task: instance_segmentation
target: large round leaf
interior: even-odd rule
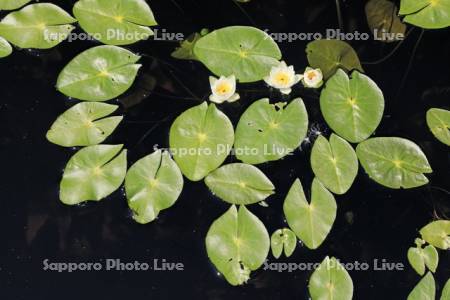
[[[29,5],[18,11],[12,12],[0,21],[0,35],[13,44],[22,48],[28,48],[47,49],[55,46],[64,40],[75,27],[69,24],[76,22],[69,14],[59,7],[50,3],[38,3]]]
[[[338,40],[316,40],[307,44],[306,51],[309,65],[314,68],[320,68],[323,74],[325,79],[327,79],[333,75],[340,68],[341,68],[348,72],[355,69],[363,72],[358,56],[352,47],[346,42]]]
[[[238,26],[232,26],[213,31],[196,42],[194,49],[195,56],[212,72],[219,76],[223,75],[226,76],[235,75],[240,82],[252,82],[260,80],[269,74],[271,67],[279,64],[281,57],[281,53],[277,45],[268,34],[254,27]]]
[[[399,41],[398,37],[404,38],[405,33],[406,29],[406,25],[403,23],[401,21],[397,14],[398,10],[397,6],[393,2],[386,0],[370,0],[365,7],[366,16],[368,23],[369,27],[374,34],[376,34],[377,40],[385,42],[390,42]]]
[[[296,179],[289,191],[284,202],[283,208],[286,219],[290,227],[301,241],[310,249],[316,249],[321,245],[330,231],[335,220],[337,208],[335,200],[332,194],[316,179],[313,180],[311,191],[311,202],[308,203],[301,184],[300,180]]]
[[[0,3],[0,10],[14,10],[21,7],[26,4],[30,2],[32,0],[1,0]]]
[[[309,286],[309,291],[312,300],[351,300],[353,296],[353,283],[351,278],[343,265],[341,265],[337,259],[333,257],[326,257],[324,260],[311,276]]]
[[[420,186],[429,182],[424,173],[431,173],[432,171],[425,155],[416,144],[406,139],[395,137],[379,137],[377,138],[372,138],[361,143],[357,146],[356,151],[358,157],[363,167],[371,178],[380,184],[392,188],[411,188]]]
[[[239,213],[233,204],[227,212],[213,222],[206,236],[206,247],[208,256],[219,272],[223,274],[226,280],[232,285],[240,285],[247,282],[250,277],[251,271],[258,269],[264,262],[268,254],[270,246],[270,241],[268,233],[263,223],[244,206],[240,206]]]
[[[429,128],[433,134],[438,140],[447,145],[450,146],[450,111],[442,109],[436,108],[432,108],[427,111],[426,118],[427,123]]]
[[[358,169],[358,160],[355,152],[350,144],[340,137],[334,134],[332,134],[329,142],[324,136],[319,136],[314,143],[311,154],[311,166],[314,173],[319,180],[331,191],[336,194],[343,194],[348,191],[357,175]]]
[[[73,155],[65,167],[63,177],[60,186],[60,199],[64,204],[72,205],[87,201],[98,201],[109,195],[120,187],[125,177],[127,167],[126,150],[121,151],[123,145],[96,145],[83,148]]]
[[[59,75],[57,82],[57,89],[68,96],[83,100],[92,101],[104,101],[112,99],[124,93],[132,84],[141,65],[136,63],[141,57],[125,49],[115,46],[98,46],[89,49],[76,56],[73,60],[68,63]]]
[[[302,100],[298,98],[288,104],[284,102],[274,104],[270,104],[268,99],[262,99],[255,102],[244,112],[240,119],[236,129],[235,148],[236,157],[246,163],[255,164],[277,160],[291,153],[299,146],[306,135],[308,127],[308,117],[306,109]]]
[[[436,247],[445,250],[450,249],[450,220],[439,220],[430,223],[423,227],[420,231],[423,240]]]
[[[438,253],[435,247],[431,245],[429,245],[422,249],[421,246],[413,247],[409,248],[407,254],[408,260],[411,265],[418,274],[422,276],[425,272],[425,267],[427,267],[430,271],[435,272],[438,265],[439,258]]]
[[[129,207],[134,211],[133,218],[139,223],[144,224],[152,221],[158,216],[159,212],[172,206],[178,198],[183,188],[183,177],[177,165],[171,158],[168,152],[158,150],[153,153],[137,161],[134,165],[130,167],[125,179],[125,189]]]
[[[399,15],[405,15],[404,21],[413,25],[427,29],[435,29],[444,28],[450,26],[450,0],[401,0],[400,4],[400,8]]]
[[[407,300],[435,300],[436,289],[434,277],[433,277],[432,273],[428,272],[419,282],[414,288],[408,296]]]
[[[8,56],[12,53],[12,48],[11,46],[4,38],[0,37],[0,58],[2,58]]]
[[[149,6],[144,0],[80,0],[73,6],[73,12],[81,27],[88,33],[95,38],[106,44],[115,45],[122,45],[131,44],[142,39],[146,39],[154,33],[148,26],[156,25],[157,23]]]
[[[378,126],[383,115],[384,107],[384,98],[382,92],[375,83],[368,77],[354,70],[350,79],[343,70],[338,70],[335,75],[328,80],[325,87],[322,91],[320,98],[320,105],[322,113],[328,125],[339,135],[349,141],[355,143],[360,142],[368,138],[375,130]]]
[[[232,204],[252,204],[263,200],[274,193],[274,187],[271,181],[267,178],[265,174],[257,168],[251,165],[239,163],[231,163],[223,166],[209,174],[205,179],[205,183],[214,194],[223,200]]]
[[[271,237],[271,245],[272,253],[275,258],[279,258],[284,248],[285,257],[289,257],[294,252],[297,243],[297,239],[295,233],[288,228],[282,228],[284,229],[279,229],[274,232]]]
[[[55,144],[66,147],[81,146],[86,146],[98,144],[104,141],[116,128],[123,118],[122,116],[116,116],[104,118],[116,110],[118,106],[104,103],[88,102],[77,104],[60,115],[51,127],[46,136],[49,141]]]
[[[193,181],[199,181],[222,164],[228,155],[234,142],[234,134],[233,125],[226,115],[216,108],[213,103],[208,106],[206,102],[187,110],[177,117],[170,129],[170,147],[175,160],[183,173],[187,178]]]

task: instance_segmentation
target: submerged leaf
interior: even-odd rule
[[[407,255],[409,262],[416,272],[420,275],[424,275],[426,266],[430,271],[435,272],[438,265],[439,257],[438,253],[435,247],[431,245],[429,245],[422,249],[421,246],[413,247],[409,248]]]
[[[419,27],[427,29],[435,29],[444,28],[450,26],[450,0],[401,0],[400,4],[400,8],[399,15],[405,15],[404,20],[406,22]]]
[[[0,10],[14,10],[23,6],[31,1],[32,0],[1,0],[0,3]]]
[[[402,23],[400,19],[397,14],[398,12],[398,8],[393,2],[385,0],[370,0],[365,7],[366,15],[369,27],[374,34],[376,33],[378,40],[385,42],[391,42],[398,41],[397,37],[404,37],[406,29],[406,25]]]
[[[414,288],[408,296],[407,300],[435,300],[435,294],[436,292],[435,281],[433,276],[429,271],[419,282]]]
[[[180,43],[180,47],[176,48],[171,54],[171,56],[178,59],[189,60],[197,60],[197,59],[194,53],[194,47],[196,43],[202,36],[202,35],[198,33],[194,33]]]
[[[450,111],[442,109],[436,108],[432,108],[427,111],[426,118],[427,124],[429,128],[433,134],[438,140],[447,145],[450,146]]]
[[[219,272],[223,274],[226,280],[232,285],[240,285],[247,282],[250,277],[250,273],[260,267],[265,261],[269,251],[270,245],[270,240],[269,235],[263,223],[244,206],[240,206],[239,213],[233,204],[228,211],[213,222],[206,236],[206,247],[208,256]]]
[[[422,239],[434,246],[441,249],[446,250],[450,248],[450,221],[446,220],[440,220],[429,223],[420,230],[420,234],[422,235]]]
[[[257,168],[251,165],[240,163],[231,163],[223,166],[209,174],[205,179],[205,183],[213,193],[223,200],[232,204],[242,204],[244,205],[256,203],[263,200],[274,193],[274,187],[271,181],[267,178],[265,174]]]
[[[289,257],[293,253],[296,247],[297,239],[294,232],[293,232],[288,228],[282,228],[284,229],[279,229],[274,232],[271,237],[271,245],[272,253],[275,258],[279,258],[284,248],[285,257]]]
[[[0,37],[0,58],[2,58],[8,56],[12,53],[12,48],[11,46],[4,38]]]

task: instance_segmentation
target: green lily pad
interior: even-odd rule
[[[254,102],[243,114],[240,119],[236,129],[235,148],[236,157],[246,163],[255,164],[277,160],[293,152],[299,146],[306,135],[308,127],[308,117],[306,109],[303,102],[300,98],[295,99],[288,104],[285,102],[281,102],[274,104],[270,104],[269,99],[265,98]]]
[[[104,141],[116,128],[123,118],[122,116],[116,116],[104,118],[116,110],[118,106],[104,103],[88,102],[77,104],[66,111],[58,117],[51,127],[46,136],[49,141],[55,144],[66,147],[81,146],[86,146],[98,144]]]
[[[313,68],[320,68],[325,79],[330,78],[340,68],[344,69],[347,73],[355,69],[362,72],[364,71],[362,67],[357,54],[353,48],[346,42],[338,40],[316,40],[307,44],[306,52],[309,65]]]
[[[202,36],[202,35],[198,33],[194,33],[180,43],[180,47],[176,48],[171,54],[171,56],[177,59],[190,60],[197,60],[197,59],[194,53],[194,47],[196,43]]]
[[[450,280],[449,278],[444,286],[440,300],[446,300],[450,299]]]
[[[85,201],[98,201],[108,196],[120,187],[125,177],[127,167],[126,150],[121,151],[123,145],[96,145],[83,148],[74,154],[70,159],[65,168],[62,180],[60,184],[60,199],[64,204],[71,205],[78,204]]]
[[[308,203],[301,184],[300,180],[296,179],[289,191],[284,202],[283,208],[286,219],[289,226],[300,240],[310,249],[316,249],[321,245],[329,233],[336,217],[337,206],[333,196],[323,185],[319,180],[314,178],[311,189],[311,202]]]
[[[31,1],[32,0],[1,0],[0,3],[0,10],[14,10],[23,6]]]
[[[226,76],[235,75],[240,82],[250,82],[259,81],[269,74],[271,67],[279,64],[282,55],[277,45],[269,35],[263,31],[253,27],[241,26],[231,26],[216,30],[208,34],[197,41],[194,47],[194,54],[209,70],[218,76]]]
[[[412,188],[424,185],[428,183],[428,178],[422,173],[431,173],[432,170],[425,155],[419,147],[414,143],[406,139],[395,137],[379,137],[372,138],[361,143],[357,146],[356,151],[358,157],[364,169],[369,176],[371,178],[378,183],[387,187],[396,189],[403,188]]]
[[[160,211],[168,208],[175,204],[183,188],[183,178],[181,172],[176,164],[171,158],[169,152],[158,150],[153,153],[144,157],[131,166],[125,178],[125,189],[129,207],[134,211],[133,217],[136,222],[143,224],[148,223],[154,220],[158,215]]]
[[[271,237],[271,245],[272,253],[275,258],[279,258],[284,248],[285,257],[290,257],[296,248],[297,240],[295,233],[288,228],[282,228],[284,229],[279,229],[274,232]]]
[[[352,146],[346,141],[340,137],[334,134],[331,134],[329,143],[324,136],[319,136],[314,143],[311,153],[311,166],[314,173],[319,180],[324,184],[327,189],[336,194],[342,194],[346,193],[353,183],[356,177],[358,170],[358,160],[355,152]]]
[[[269,235],[263,223],[244,206],[240,206],[239,212],[233,204],[227,212],[214,221],[209,230],[206,237],[206,247],[208,256],[219,272],[223,274],[226,280],[233,286],[240,285],[247,282],[250,277],[250,273],[260,267],[265,261],[269,251],[270,245],[270,240]]]
[[[351,300],[353,296],[353,283],[350,276],[344,267],[339,262],[336,258],[327,256],[324,260],[311,276],[309,286],[309,292],[312,300]]]
[[[426,118],[427,123],[429,128],[433,134],[438,140],[447,145],[450,146],[450,111],[442,109],[436,108],[432,108],[427,111]]]
[[[436,289],[435,285],[435,281],[433,276],[429,271],[419,282],[414,288],[408,296],[407,300],[435,300]]]
[[[0,58],[2,58],[8,56],[12,53],[12,49],[13,50],[11,46],[4,38],[0,37]]]
[[[450,26],[450,0],[402,0],[400,3],[400,9],[399,14],[405,16],[404,21],[411,24],[422,28],[429,29],[435,29],[444,28]]]
[[[141,57],[125,49],[115,46],[99,46],[89,49],[83,52],[70,61],[59,74],[56,87],[61,92],[70,97],[88,101],[107,101],[119,96],[129,89],[134,81],[138,71],[141,65],[136,63]]]
[[[267,178],[265,174],[257,168],[251,165],[240,163],[231,163],[223,166],[209,174],[205,179],[206,184],[212,192],[214,194],[223,200],[232,204],[241,204],[245,205],[259,202],[265,199],[273,193],[275,188],[271,181]]]
[[[439,256],[437,251],[435,247],[431,245],[429,245],[423,248],[419,245],[413,248],[413,247],[409,248],[407,255],[409,262],[415,271],[420,275],[424,275],[425,271],[426,266],[430,271],[435,272],[438,265],[439,260]]]
[[[450,221],[446,220],[440,220],[429,223],[420,230],[420,232],[423,240],[436,247],[440,249],[446,250],[450,248]]]
[[[46,49],[54,47],[65,39],[75,27],[69,24],[77,21],[61,8],[51,3],[39,3],[29,5],[18,11],[10,12],[0,23],[0,36],[4,37],[9,42],[21,48],[27,48]]]
[[[234,140],[234,134],[233,125],[226,115],[216,108],[214,104],[207,105],[204,101],[203,103],[187,110],[177,117],[170,129],[170,147],[173,153],[174,158],[184,175],[192,181],[199,181],[222,164],[231,150]]]
[[[153,14],[146,1],[142,0],[80,0],[73,6],[73,12],[81,27],[89,34],[103,43],[111,45],[125,45],[134,43],[138,41],[147,39],[153,35],[153,31],[147,26],[157,25]]]
[[[406,26],[400,19],[397,14],[398,12],[398,8],[393,2],[385,0],[370,0],[365,7],[366,16],[368,23],[371,32],[377,32],[377,40],[384,42],[394,42],[400,40],[396,37],[405,37]]]
[[[338,70],[335,75],[328,80],[324,89],[322,90],[320,98],[320,107],[325,120],[330,127],[339,135],[350,142],[357,143],[367,139],[375,130],[378,126],[382,118],[384,109],[384,98],[382,92],[375,83],[367,76],[355,71],[352,74],[350,79],[343,70]]]

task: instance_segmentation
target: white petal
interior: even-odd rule
[[[213,76],[210,76],[209,79],[210,84],[211,88],[212,90],[213,88],[213,87],[217,81],[217,78]]]
[[[236,101],[240,99],[240,95],[237,93],[236,93],[230,97],[227,101],[231,103]]]
[[[280,88],[280,92],[283,94],[290,94],[292,90],[291,88],[282,88],[281,90]]]
[[[223,99],[223,97],[220,97],[216,95],[213,94],[209,96],[209,100],[215,103],[221,104],[222,103],[227,99]]]

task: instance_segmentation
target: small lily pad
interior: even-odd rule
[[[244,206],[241,205],[238,212],[234,204],[227,212],[214,221],[209,230],[206,237],[206,247],[208,256],[219,272],[223,274],[226,280],[233,286],[240,285],[246,283],[250,277],[250,273],[260,267],[266,259],[270,248],[270,240],[269,235],[263,223]]]
[[[98,46],[89,49],[78,55],[66,65],[59,75],[57,82],[57,89],[61,92],[70,97],[88,101],[105,101],[110,100],[122,94],[129,89],[133,82],[141,65],[136,63],[141,57],[125,49],[115,46]]]
[[[159,212],[172,206],[178,198],[183,188],[183,178],[181,172],[176,164],[171,158],[169,152],[158,150],[153,153],[144,157],[131,166],[126,176],[125,183],[125,188],[129,206],[134,212],[133,217],[136,222],[143,224],[153,221],[158,216]]]
[[[85,201],[98,201],[108,196],[120,187],[125,177],[127,167],[126,150],[121,151],[123,145],[96,145],[83,148],[74,154],[70,159],[65,168],[62,180],[60,184],[60,199],[64,204],[71,205],[78,204]]]
[[[407,255],[409,262],[416,272],[421,276],[425,274],[425,267],[427,267],[430,271],[435,272],[438,265],[439,257],[438,253],[435,247],[431,245],[429,245],[423,248],[419,246],[413,248],[413,247],[409,248]]]
[[[295,249],[297,243],[297,239],[294,232],[293,232],[288,228],[282,228],[284,229],[279,229],[274,232],[271,237],[271,245],[272,253],[275,258],[279,258],[284,248],[285,257],[291,256]]]
[[[46,136],[49,141],[55,144],[66,147],[81,146],[86,146],[98,144],[104,141],[116,128],[123,118],[122,116],[116,116],[104,118],[116,110],[118,106],[104,103],[88,102],[77,104],[60,115],[51,127]]]
[[[450,26],[450,1],[446,0],[402,0],[400,3],[400,9],[399,14],[405,16],[404,21],[411,24],[422,28],[429,29],[435,29],[444,28]]]
[[[393,2],[385,0],[370,0],[365,7],[366,16],[368,23],[369,27],[372,32],[377,32],[377,40],[384,42],[394,42],[399,40],[395,37],[404,37],[406,29],[406,25],[402,23],[398,15],[398,8]]]
[[[438,140],[447,145],[450,146],[450,111],[442,109],[436,108],[432,108],[427,111],[426,118],[427,123],[429,128],[433,134]]]
[[[188,37],[180,43],[180,47],[176,48],[171,54],[171,56],[177,59],[190,60],[197,60],[197,59],[194,53],[194,47],[196,43],[202,36],[200,33],[194,33]]]
[[[271,181],[267,178],[265,174],[257,168],[251,165],[240,163],[231,163],[223,166],[209,174],[205,179],[205,183],[214,194],[223,200],[232,204],[243,204],[245,205],[259,202],[265,199],[273,193],[275,188]]]
[[[23,6],[31,1],[32,0],[1,0],[0,3],[0,10],[14,10]]]
[[[448,279],[442,291],[442,294],[440,300],[446,300],[450,299],[450,279]]]
[[[420,230],[420,234],[422,235],[422,239],[434,246],[440,249],[446,250],[450,248],[450,221],[446,220],[440,220],[429,223]]]
[[[407,300],[435,300],[436,289],[435,285],[435,281],[433,276],[432,273],[428,272],[419,282],[414,288],[408,296]]]
[[[313,180],[311,191],[311,201],[309,204],[304,193],[300,180],[296,179],[289,191],[284,202],[283,209],[289,226],[300,240],[310,249],[316,249],[321,245],[329,233],[336,218],[337,205],[333,196],[322,184],[318,179]]]
[[[4,38],[0,37],[0,58],[2,58],[8,56],[12,53],[12,49],[13,50],[11,46]]]
[[[401,188],[412,188],[424,185],[428,183],[428,178],[422,173],[431,173],[432,170],[425,155],[419,147],[414,143],[406,139],[395,137],[378,137],[369,139],[359,144],[356,149],[357,155],[364,169],[369,176],[371,178],[380,184],[390,188],[398,189]]]

